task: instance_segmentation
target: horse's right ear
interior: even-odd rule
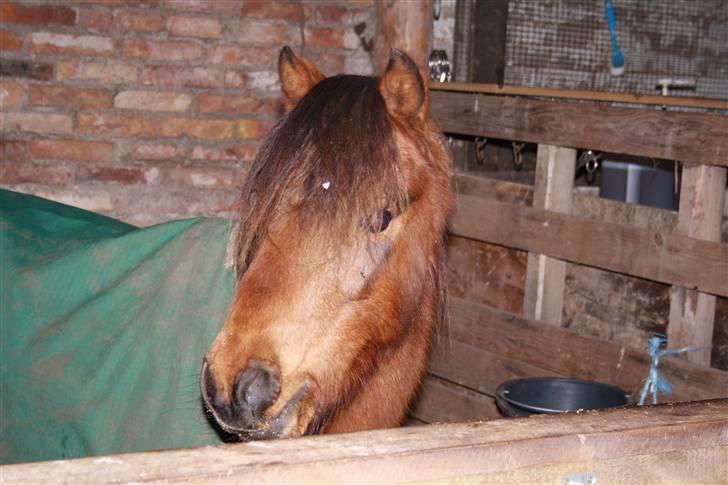
[[[380,85],[379,89],[385,101],[387,109],[392,116],[409,120],[418,119],[423,120],[427,114],[427,87],[414,61],[405,53],[396,49],[392,49],[387,67],[380,80]]]
[[[296,56],[288,46],[284,46],[280,52],[278,66],[281,85],[282,90],[285,97],[285,104],[286,110],[290,110],[324,77],[316,67],[307,60]]]

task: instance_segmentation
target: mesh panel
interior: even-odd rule
[[[625,72],[620,76],[612,76],[608,70],[612,54],[609,33],[605,19],[603,0],[556,0],[550,1],[510,0],[508,13],[505,84],[558,88],[583,89],[644,94],[659,94],[658,81],[665,77],[696,80],[696,89],[670,90],[675,95],[728,98],[728,0],[681,0],[665,2],[654,0],[614,0],[617,38],[625,60]]]

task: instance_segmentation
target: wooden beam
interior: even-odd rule
[[[486,348],[462,341],[456,338],[462,334],[458,333],[450,337],[443,336],[438,344],[434,347],[429,359],[428,368],[429,373],[453,383],[476,391],[494,398],[499,385],[508,380],[529,377],[566,377],[562,373],[540,367],[493,352]]]
[[[566,262],[543,254],[529,253],[525,285],[523,308],[523,316],[549,324],[560,326],[562,319],[566,273]],[[571,212],[577,150],[550,145],[538,144],[534,189],[533,207],[567,214]]]
[[[421,392],[414,404],[410,415],[415,418],[426,423],[449,423],[480,420],[498,419],[500,415],[495,404],[494,398],[465,388],[434,376],[426,376],[423,382]]]
[[[618,386],[630,393],[638,392],[649,372],[650,358],[646,351],[635,350],[603,339],[580,335],[573,332],[500,311],[484,305],[452,297],[449,310],[451,320],[449,327],[449,338],[453,340],[523,364],[568,377],[598,381]],[[711,398],[728,397],[728,372],[696,365],[675,357],[664,357],[660,362],[659,371],[673,386],[673,394],[660,396],[660,401],[684,401]],[[480,381],[474,380],[462,381],[464,374],[460,373],[461,378],[451,378],[474,389]]]
[[[433,5],[432,0],[377,0],[375,5],[377,20],[377,31],[373,57],[375,72],[382,73],[388,64],[390,49],[396,48],[404,51],[419,65],[423,73],[428,73],[428,60],[432,49],[433,35]]]
[[[576,193],[572,195],[572,215],[598,220],[603,222],[630,225],[657,232],[672,233],[677,224],[677,212],[668,210]],[[467,195],[522,205],[531,205],[533,198],[533,186],[465,173],[456,173],[454,179],[454,187],[458,194]]]
[[[676,233],[704,240],[720,242],[726,182],[726,169],[721,167],[710,167],[702,165],[685,167],[683,171],[678,221]],[[671,291],[669,324],[668,325],[668,348],[696,347],[700,350],[681,354],[689,361],[710,367],[712,342],[715,317],[716,297],[690,289],[673,287]]]
[[[601,104],[542,100],[457,92],[433,91],[431,95],[431,110],[436,121],[442,130],[446,132],[576,148],[590,149],[648,157],[723,166],[728,166],[728,136],[728,116],[709,113],[680,112],[608,106]]]
[[[682,286],[721,296],[728,296],[728,245],[677,235],[664,234],[626,225],[601,222],[563,214],[468,196],[461,194],[458,198],[458,208],[451,223],[451,232],[456,235],[551,256],[569,261],[664,283]]]
[[[707,98],[651,95],[636,95],[632,94],[596,91],[516,86],[500,86],[494,83],[476,83],[451,82],[447,83],[433,83],[432,89],[440,91],[450,91],[517,96],[523,96],[596,101],[615,103],[621,103],[709,109],[728,110],[728,100]]]
[[[691,483],[718,483],[724,481],[728,458],[728,400],[663,406],[607,410],[557,416],[537,416],[529,418],[413,427],[339,435],[333,435],[163,451],[6,466],[0,467],[4,483],[40,483],[49,481],[69,483],[136,483],[140,482],[255,483],[350,482],[389,483],[477,481],[486,482],[504,478],[513,483],[533,482],[562,483],[565,478],[578,472],[592,472],[597,483],[649,483],[660,482]]]

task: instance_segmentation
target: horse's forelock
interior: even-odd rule
[[[351,237],[368,220],[384,209],[399,212],[406,203],[407,195],[403,175],[400,171],[392,124],[374,78],[359,76],[337,76],[322,80],[276,125],[260,149],[243,190],[242,199],[242,214],[236,262],[241,275],[251,259],[274,214],[284,208],[297,214],[301,227],[313,234],[326,235],[329,241],[342,241]]]

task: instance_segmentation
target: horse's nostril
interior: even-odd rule
[[[272,370],[267,366],[258,362],[251,362],[249,366],[241,372],[236,380],[233,391],[233,405],[238,415],[244,419],[257,418],[261,416],[262,412],[274,402],[279,392],[280,387],[278,378]]]

